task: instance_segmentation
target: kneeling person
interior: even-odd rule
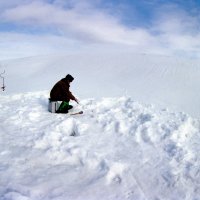
[[[74,79],[69,73],[67,76],[56,83],[53,87],[50,93],[50,100],[53,101],[62,101],[61,105],[60,106],[56,112],[57,113],[68,113],[68,110],[73,108],[73,106],[69,105],[69,101],[72,100],[76,101],[78,104],[78,101],[76,97],[71,93],[69,87],[70,89],[70,84]]]

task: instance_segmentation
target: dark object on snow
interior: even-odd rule
[[[0,77],[1,77],[3,82],[2,85],[1,89],[4,91],[5,90],[4,77],[1,75],[5,73],[5,69],[0,75]]]
[[[70,103],[69,102],[63,101],[56,112],[57,113],[68,113],[69,110],[73,108],[73,106],[68,104]]]
[[[61,106],[58,101],[51,101],[49,98],[49,106],[48,108],[49,112],[54,113],[68,113],[69,110],[73,108],[73,106],[69,105],[69,103],[68,102],[64,102],[64,100],[61,104]],[[70,113],[70,115],[76,115],[83,114],[83,111],[79,111],[79,112]]]
[[[79,112],[69,114],[72,115],[76,115],[83,114],[83,111],[79,111]]]
[[[64,113],[68,113],[68,110],[72,108],[72,107],[73,106],[69,105],[69,101],[72,100],[76,101],[78,104],[78,101],[75,96],[71,93],[69,87],[70,89],[70,84],[74,79],[69,73],[67,76],[56,83],[53,87],[50,93],[50,97],[49,110],[52,110],[49,112]],[[51,103],[54,102],[59,102],[57,101],[62,101],[61,105],[58,107],[57,108],[57,103]]]
[[[69,110],[73,108],[73,106],[69,105],[69,102],[65,102],[64,100],[61,104],[57,101],[51,101],[51,99],[49,99],[49,102],[48,111],[52,113],[68,113]]]
[[[69,102],[71,100],[75,100],[76,102],[76,99],[70,91],[70,83],[73,77],[71,75],[67,75],[67,76],[56,83],[53,87],[50,93],[50,97],[51,101],[64,101]]]

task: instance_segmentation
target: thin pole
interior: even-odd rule
[[[3,84],[1,88],[3,91],[5,90],[4,77],[1,75],[5,74],[5,69],[0,75],[0,76],[2,79]]]

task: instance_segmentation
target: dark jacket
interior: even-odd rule
[[[69,89],[70,87],[69,81],[65,78],[61,79],[60,81],[55,84],[50,93],[50,97],[51,101],[67,101],[74,100],[76,99],[70,91]]]

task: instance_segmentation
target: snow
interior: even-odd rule
[[[200,60],[184,58],[132,53],[131,51],[122,51],[99,53],[90,53],[42,56],[0,61],[0,72],[6,69],[5,79],[6,89],[4,94],[10,94],[26,92],[31,92],[51,89],[53,84],[70,73],[76,78],[72,85],[72,91],[82,99],[86,98],[119,97],[126,95],[130,96],[138,102],[155,104],[161,108],[166,107],[179,112],[185,112],[194,117],[200,118],[200,109],[196,109],[200,106],[200,86],[199,82],[200,72]]]
[[[91,98],[81,100],[80,105],[74,104],[73,112],[84,109],[84,114],[72,116],[68,114],[53,114],[48,112],[48,91],[41,91],[1,96],[0,103],[1,112],[0,121],[0,200],[68,200],[101,199],[108,200],[123,199],[142,200],[169,199],[184,200],[200,199],[200,172],[199,168],[200,162],[200,121],[182,112],[173,112],[168,109],[160,109],[153,105],[139,103],[126,96],[100,99]]]
[[[1,61],[0,71],[6,70],[5,79],[6,91],[0,93],[0,200],[90,200],[122,200],[126,199],[135,200],[195,200],[200,199],[200,122],[199,118],[200,114],[199,78],[200,72],[199,67],[200,61],[181,58],[125,53],[104,54],[58,55],[34,57],[13,60]],[[81,104],[71,103],[74,107],[71,113],[83,110],[83,115],[57,114],[48,112],[48,103],[49,91],[55,82],[64,77],[68,73],[74,75],[75,79],[70,88],[79,99]]]

